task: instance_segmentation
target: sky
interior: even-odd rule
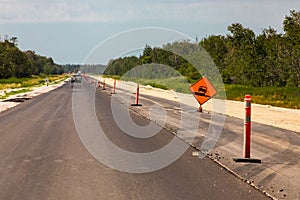
[[[32,50],[41,55],[53,58],[56,63],[63,64],[79,64],[84,63],[89,54],[100,44],[121,33],[134,29],[140,29],[146,27],[154,27],[177,31],[193,39],[197,38],[201,39],[210,35],[228,34],[227,27],[233,23],[240,23],[245,27],[249,28],[259,35],[264,28],[273,27],[279,32],[283,32],[282,25],[285,16],[289,14],[289,10],[300,10],[300,0],[151,0],[48,0],[0,0],[0,35],[16,36],[18,39],[18,45],[21,50]],[[118,48],[118,45],[112,48]]]

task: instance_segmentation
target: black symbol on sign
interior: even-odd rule
[[[206,95],[207,91],[207,87],[203,86],[201,86],[198,88],[198,92],[194,92],[195,95],[199,96],[210,97],[209,95]]]

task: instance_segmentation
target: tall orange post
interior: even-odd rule
[[[103,78],[103,86],[102,90],[106,90],[105,78],[104,80]]]
[[[251,103],[252,99],[250,95],[245,95],[244,102],[245,100],[245,112],[244,131],[244,145],[243,154],[243,158],[234,158],[232,159],[236,162],[244,162],[257,163],[261,163],[261,160],[259,159],[250,158],[250,154],[251,136]]]
[[[250,95],[246,95],[244,99],[245,103],[245,114],[244,131],[244,158],[250,158],[250,154],[251,136],[251,102],[252,100]]]
[[[137,84],[136,96],[136,100],[135,104],[131,104],[131,106],[141,106],[143,105],[139,104],[139,84]]]
[[[139,97],[139,84],[137,84],[136,98],[136,105],[138,105]]]
[[[116,94],[116,80],[114,80],[113,92],[112,90],[111,94]]]

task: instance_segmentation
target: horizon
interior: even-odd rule
[[[42,56],[52,57],[55,62],[59,64],[84,64],[84,60],[90,53],[98,45],[113,36],[126,31],[147,27],[155,27],[166,29],[174,30],[186,35],[194,41],[197,37],[199,41],[211,35],[224,35],[228,34],[227,27],[234,23],[239,23],[252,30],[257,36],[266,28],[272,27],[279,33],[283,33],[282,24],[285,16],[289,15],[290,10],[297,10],[300,6],[300,2],[293,0],[288,1],[254,0],[232,0],[224,2],[219,0],[214,1],[204,0],[200,1],[194,0],[187,1],[179,0],[172,1],[168,0],[150,2],[133,0],[117,2],[89,0],[83,2],[78,0],[74,1],[68,0],[60,1],[14,0],[10,1],[4,0],[0,0],[0,36],[7,35],[18,38],[18,46],[22,51],[31,50]]]

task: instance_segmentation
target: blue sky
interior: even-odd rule
[[[282,22],[285,16],[289,14],[289,10],[293,9],[299,12],[300,8],[300,0],[223,0],[152,0],[154,1],[140,0],[114,1],[110,0],[0,0],[0,35],[18,36],[19,43],[19,47],[23,50],[31,49],[42,55],[48,56],[53,58],[55,62],[62,64],[69,63],[82,63],[91,50],[106,39],[120,32],[132,29],[146,27],[158,27],[172,29],[183,33],[193,38],[202,38],[212,34],[227,34],[227,27],[233,23],[238,22],[260,34],[262,29],[270,26],[282,33]]]

